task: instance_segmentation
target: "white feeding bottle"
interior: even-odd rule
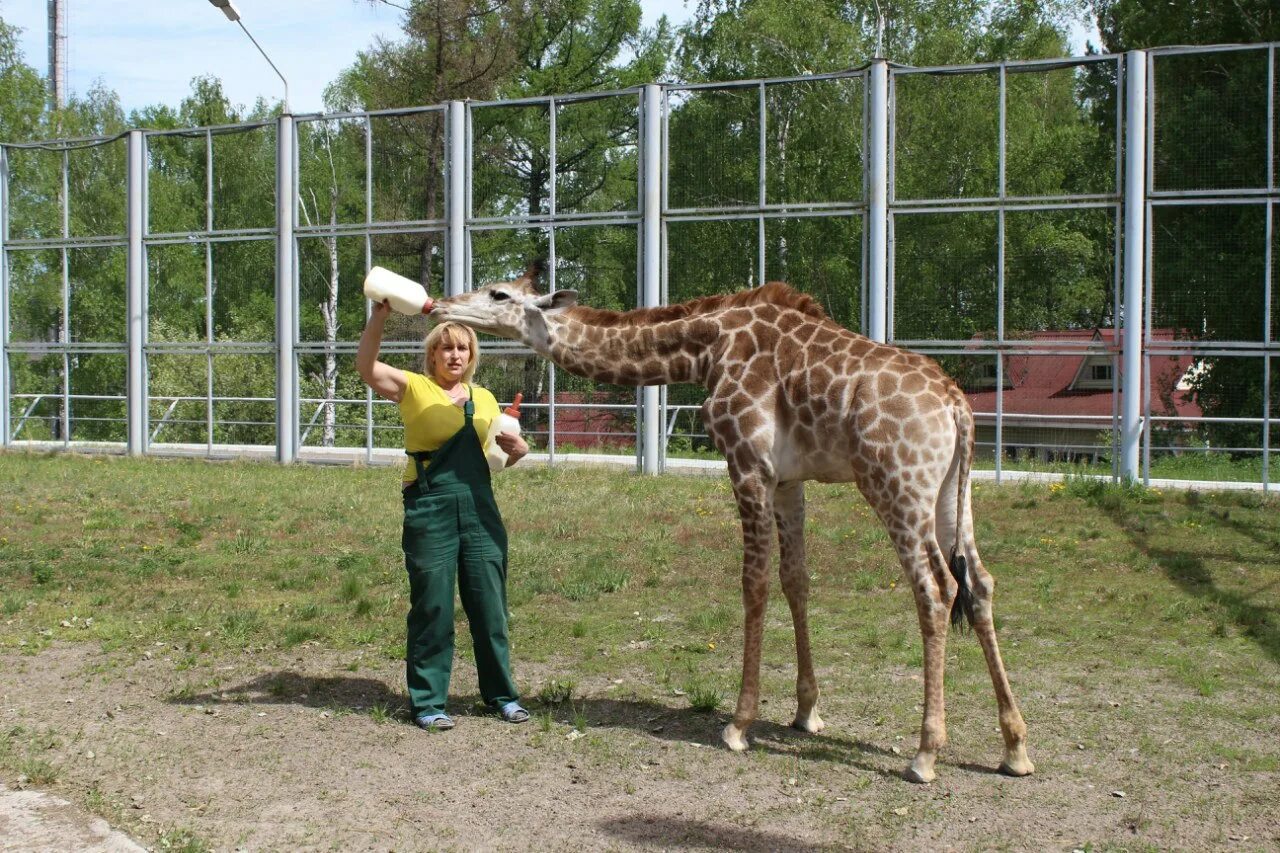
[[[508,455],[494,440],[499,433],[504,432],[519,434],[521,430],[519,420],[520,412],[519,407],[523,397],[522,392],[518,392],[515,396],[513,403],[502,412],[491,426],[489,431],[490,437],[486,451],[486,456],[491,473],[507,467]]]
[[[369,271],[364,281],[363,290],[365,296],[375,303],[389,302],[391,307],[398,312],[409,315],[428,314],[435,303],[419,283],[378,266],[374,266]]]

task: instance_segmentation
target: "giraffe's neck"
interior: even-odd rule
[[[571,311],[549,319],[545,338],[534,346],[568,371],[599,381],[632,386],[683,383],[705,384],[710,350],[717,336],[714,323],[707,318],[692,317],[634,325],[617,321],[618,314],[595,311],[584,317],[585,312]]]

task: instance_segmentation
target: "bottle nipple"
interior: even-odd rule
[[[504,410],[504,413],[518,419],[520,416],[520,406],[523,396],[523,392],[517,392],[511,405]]]

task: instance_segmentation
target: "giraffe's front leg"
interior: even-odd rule
[[[773,521],[772,510],[772,488],[758,476],[734,477],[734,486],[743,528],[744,552],[742,586],[744,610],[744,646],[741,687],[733,719],[722,731],[722,740],[732,751],[741,752],[748,747],[747,731],[757,717],[759,696],[759,677],[764,617],[768,593],[768,567],[772,546]]]
[[[792,614],[797,654],[797,712],[792,725],[796,728],[809,733],[819,733],[825,726],[817,710],[819,691],[813,665],[807,620],[808,576],[805,561],[804,522],[805,514],[803,481],[781,483],[776,490],[774,503],[780,549],[780,580]]]

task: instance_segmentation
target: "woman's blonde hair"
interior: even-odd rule
[[[469,327],[455,322],[443,322],[433,328],[426,337],[424,344],[425,352],[424,373],[434,379],[433,366],[435,353],[446,341],[453,344],[466,343],[469,348],[469,362],[463,373],[462,381],[470,384],[476,371],[479,353],[476,333]]]

